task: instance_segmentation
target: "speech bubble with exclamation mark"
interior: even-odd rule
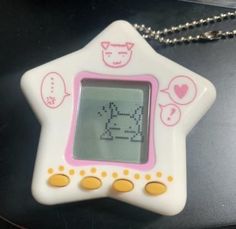
[[[173,126],[177,124],[180,120],[181,116],[181,111],[179,107],[177,105],[173,104],[168,104],[166,105],[160,105],[161,111],[160,116],[162,123],[166,125],[167,126]]]

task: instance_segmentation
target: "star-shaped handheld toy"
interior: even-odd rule
[[[32,192],[35,199],[41,203],[49,205],[102,197],[110,197],[165,215],[175,215],[183,209],[186,201],[186,150],[185,140],[188,133],[214,102],[216,94],[214,86],[206,79],[156,53],[152,48],[128,22],[122,21],[116,21],[110,25],[86,46],[80,50],[50,62],[26,72],[22,78],[21,84],[23,91],[36,114],[42,126],[32,184]]]

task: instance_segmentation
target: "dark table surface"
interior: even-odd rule
[[[118,19],[124,19],[132,23],[144,23],[160,29],[166,27],[227,11],[227,9],[186,3],[174,1],[126,1],[114,0],[106,1],[92,0],[87,2],[54,0],[47,1],[25,0],[18,1],[2,0],[0,4],[0,133],[0,215],[27,228],[39,229],[68,228],[94,229],[103,228],[123,229],[190,228],[200,228],[217,227],[236,224],[236,98],[236,39],[222,40],[218,42],[183,45],[172,47],[165,47],[151,41],[152,46],[161,54],[204,76],[214,83],[218,94],[217,101],[211,109],[190,133],[187,139],[188,200],[186,207],[182,213],[173,217],[165,217],[110,199],[104,199],[54,206],[44,206],[39,204],[32,198],[30,190],[32,174],[40,130],[40,126],[34,114],[23,96],[19,85],[21,75],[27,70],[81,48],[111,22]],[[224,29],[236,28],[236,19],[213,27]],[[1,221],[0,228],[11,228],[7,222]],[[208,26],[203,30],[209,30]]]

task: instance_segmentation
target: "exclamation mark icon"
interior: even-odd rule
[[[168,120],[171,120],[171,118],[176,111],[176,109],[175,108],[171,108],[171,110],[170,114],[168,118]]]

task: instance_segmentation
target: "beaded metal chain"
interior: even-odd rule
[[[133,25],[141,34],[145,39],[152,39],[156,40],[162,44],[168,45],[172,45],[186,43],[202,41],[213,41],[221,39],[229,38],[233,38],[236,34],[236,30],[228,31],[223,31],[219,30],[209,31],[203,33],[195,36],[183,36],[179,38],[172,38],[174,39],[167,38],[167,36],[172,34],[202,26],[207,25],[210,23],[214,23],[224,21],[222,20],[234,19],[236,16],[236,11],[232,12],[222,13],[220,15],[206,18],[205,19],[195,20],[191,22],[188,22],[184,24],[181,24],[177,26],[173,26],[170,28],[166,28],[162,30],[158,30],[156,31],[151,28],[152,27],[146,27],[143,23],[142,25],[136,24]]]

